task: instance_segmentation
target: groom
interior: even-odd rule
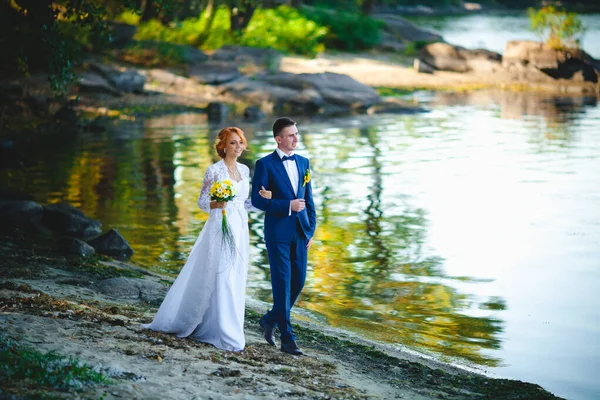
[[[280,328],[281,351],[299,356],[303,353],[296,343],[290,320],[290,310],[298,297],[305,283],[307,264],[307,253],[311,245],[316,226],[316,214],[313,201],[309,160],[294,153],[298,140],[298,131],[295,121],[289,118],[278,118],[273,125],[273,134],[278,147],[275,151],[256,162],[251,195],[252,204],[257,208],[265,211],[264,226],[264,234],[270,265],[273,300],[273,307],[259,321],[266,341],[274,347],[273,331],[276,324]],[[259,194],[266,188],[273,193],[271,199],[264,198]]]

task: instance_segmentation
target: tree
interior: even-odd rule
[[[528,9],[529,16],[532,30],[538,33],[540,39],[550,47],[556,49],[560,49],[566,47],[579,47],[579,37],[583,32],[583,27],[581,22],[576,13],[571,12],[567,12],[563,9],[559,10],[555,6],[547,5],[538,10],[531,8]]]
[[[48,72],[51,87],[56,94],[62,94],[75,77],[73,69],[85,46],[98,48],[107,43],[110,37],[106,21],[107,11],[106,5],[115,6],[112,1],[86,0],[0,0],[0,45],[3,55],[0,65],[0,72],[6,77],[11,77],[27,75],[31,72],[43,71]],[[122,7],[141,12],[147,9],[159,11],[168,10],[172,0],[127,0],[122,3]]]
[[[230,26],[231,32],[237,35],[241,35],[241,33],[248,25],[256,9],[260,4],[261,2],[257,0],[226,0],[226,4],[230,12]]]

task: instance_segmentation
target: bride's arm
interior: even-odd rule
[[[247,199],[245,199],[244,204],[245,209],[248,211],[256,211],[260,212],[263,211],[253,206],[250,198]],[[248,182],[250,181],[249,170],[247,166],[242,164],[241,170],[243,175],[243,177],[241,178],[248,180]]]
[[[210,189],[214,181],[213,176],[214,176],[213,167],[209,166],[206,171],[204,178],[202,187],[197,201],[199,208],[208,213],[210,213],[211,209],[211,202],[209,194]]]

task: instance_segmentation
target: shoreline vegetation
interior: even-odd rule
[[[555,9],[541,10],[536,17],[537,28],[550,44],[522,41],[509,41],[503,55],[486,50],[469,50],[445,42],[441,36],[421,28],[403,17],[400,11],[376,6],[367,16],[355,11],[328,11],[315,4],[295,8],[282,5],[272,8],[256,8],[244,31],[233,31],[230,12],[223,6],[205,10],[198,17],[164,22],[160,13],[153,20],[126,9],[106,23],[111,44],[100,46],[91,40],[93,29],[60,21],[58,26],[77,38],[71,58],[80,55],[77,60],[64,59],[63,78],[33,65],[25,77],[7,73],[0,83],[0,129],[7,142],[16,143],[23,134],[55,133],[51,125],[58,121],[90,130],[104,131],[111,120],[133,120],[137,117],[188,111],[206,113],[210,122],[220,123],[232,119],[254,122],[276,114],[318,116],[388,113],[416,113],[424,110],[394,94],[398,91],[432,90],[459,92],[490,90],[576,96],[600,97],[600,63],[581,50],[562,45],[575,41],[582,28],[575,16]],[[468,12],[487,12],[469,4],[459,3]],[[64,84],[64,92],[58,98],[52,94]],[[562,21],[560,25],[550,21],[552,16]],[[68,78],[73,72],[75,80]]]
[[[301,357],[289,356],[266,344],[259,333],[258,320],[265,305],[249,299],[247,307],[245,330],[248,346],[240,353],[227,352],[199,342],[141,329],[140,324],[150,321],[160,301],[160,295],[148,289],[160,285],[166,288],[171,278],[146,271],[132,264],[102,256],[86,258],[67,257],[57,252],[53,239],[16,234],[2,236],[0,248],[0,324],[2,328],[0,396],[10,398],[156,398],[189,399],[195,396],[221,398],[311,398],[360,399],[367,398],[454,399],[477,398],[500,399],[559,399],[537,385],[514,380],[491,378],[430,359],[407,353],[299,318],[295,328],[308,355]]]

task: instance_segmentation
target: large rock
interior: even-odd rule
[[[243,78],[224,86],[224,91],[244,99],[250,103],[259,105],[270,104],[275,109],[311,114],[330,114],[345,113],[357,110],[363,110],[380,101],[380,97],[374,89],[359,82],[348,76],[334,73],[302,74],[280,73],[264,75],[258,75],[252,78]]]
[[[207,61],[207,62],[191,65],[188,71],[189,77],[197,83],[217,85],[233,81],[241,77],[242,75],[235,64],[227,62],[213,61]]]
[[[197,48],[187,45],[147,40],[144,40],[135,42],[135,47],[141,47],[141,48],[158,52],[175,52],[180,59],[181,62],[185,64],[193,64],[205,62],[209,59],[209,56]]]
[[[388,32],[383,31],[382,35],[382,39],[380,43],[377,47],[381,50],[402,53],[406,51],[408,42],[403,40],[400,38]]]
[[[558,50],[551,48],[540,42],[524,41],[509,41],[506,45],[502,61],[503,66],[508,69],[528,67],[529,68],[535,68],[555,79],[571,79],[573,80],[597,83],[599,79],[599,68],[598,61],[594,59],[582,50],[578,49],[570,49]]]
[[[75,238],[69,237],[61,237],[58,243],[60,249],[67,255],[72,255],[82,257],[88,257],[95,254],[95,249],[84,241]]]
[[[293,81],[297,79],[303,86],[314,89],[323,99],[327,103],[345,107],[349,109],[367,108],[380,101],[380,97],[374,89],[346,75],[327,72],[326,73],[310,74],[300,74],[295,77],[282,77],[278,79],[277,75],[268,78],[267,81],[279,84],[285,86],[294,87],[295,83]]]
[[[121,277],[102,280],[97,284],[97,288],[102,294],[124,300],[141,300],[153,305],[160,305],[167,292],[167,287],[159,283],[153,281],[141,279]]]
[[[41,223],[47,228],[59,234],[84,239],[89,239],[101,234],[101,225],[99,222],[89,218],[81,211],[71,205],[63,203],[58,203],[45,206]]]
[[[73,109],[72,104],[67,103],[60,108],[54,115],[54,119],[56,123],[60,124],[62,126],[74,127],[78,126],[80,121],[76,111]]]
[[[371,18],[380,20],[384,22],[384,32],[388,33],[399,41],[420,42],[434,42],[443,40],[442,36],[427,30],[423,29],[404,18],[398,15],[383,13],[374,13]]]
[[[11,200],[30,201],[34,200],[33,196],[25,193],[14,190],[4,186],[0,186],[0,201]]]
[[[252,122],[256,122],[264,119],[265,117],[265,113],[259,108],[261,107],[253,106],[249,106],[244,110],[243,117],[245,121]]]
[[[138,72],[134,69],[118,68],[98,63],[90,63],[90,69],[98,74],[105,79],[119,92],[132,93],[139,93],[143,92],[146,79],[146,77]]]
[[[115,21],[108,21],[107,24],[110,36],[110,45],[117,47],[121,47],[131,42],[133,38],[137,32],[137,26],[119,22]]]
[[[213,102],[208,104],[206,110],[208,118],[208,121],[213,122],[224,122],[227,118],[229,114],[229,106],[223,103],[219,102]]]
[[[13,139],[7,138],[0,138],[0,169],[18,169],[23,167],[27,165],[28,163],[15,148],[15,144]]]
[[[93,93],[108,94],[114,96],[121,96],[121,93],[104,78],[97,73],[89,72],[83,72],[78,78],[79,91],[83,93]]]
[[[126,259],[132,256],[134,251],[128,243],[126,239],[120,234],[118,230],[113,228],[98,237],[88,241],[88,244],[92,246],[96,251],[96,252],[120,259]]]
[[[226,62],[232,62],[238,65],[243,66],[253,65],[259,67],[265,68],[272,72],[278,71],[283,54],[279,51],[272,49],[259,48],[231,45],[226,45],[217,50],[211,55],[212,60]]]
[[[41,223],[43,212],[43,207],[39,204],[33,201],[27,200],[0,200],[0,227],[6,231],[10,231],[14,229],[31,230],[37,230]]]
[[[466,72],[470,71],[479,72],[493,72],[501,68],[502,55],[483,49],[472,50],[442,42],[438,42],[427,45],[421,49],[419,57],[421,61],[426,63],[438,70],[458,72]]]
[[[245,77],[224,86],[224,91],[235,96],[243,99],[251,104],[259,105],[269,111],[278,110],[284,110],[290,112],[304,114],[313,114],[318,112],[326,103],[322,98],[314,89],[308,88],[300,88],[294,89],[272,84],[263,80],[254,78]]]

